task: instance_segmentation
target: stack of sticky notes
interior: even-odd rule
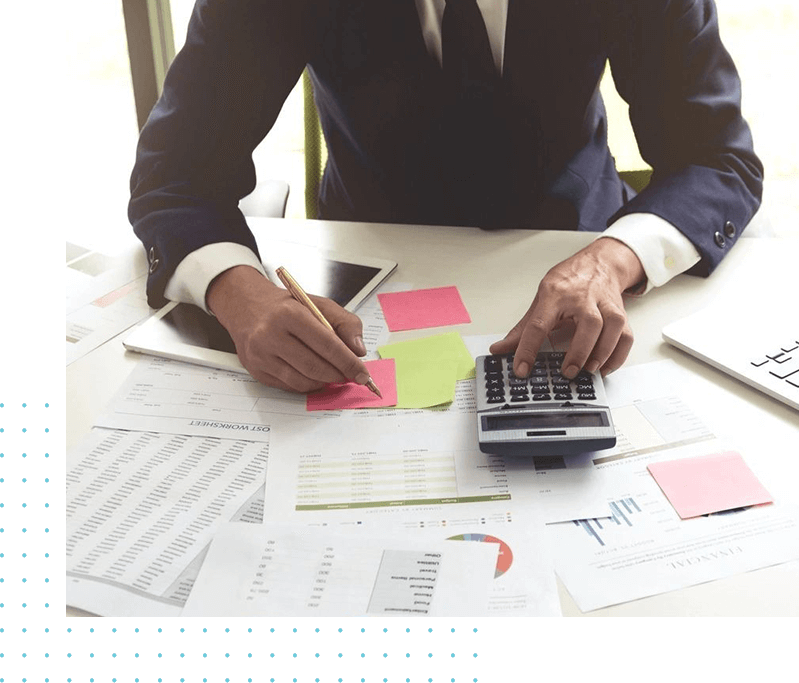
[[[377,349],[382,360],[365,363],[372,377],[383,395],[381,400],[365,387],[352,383],[333,384],[307,397],[307,411],[396,406],[400,408],[426,408],[453,402],[457,380],[474,377],[474,361],[457,331],[416,340],[387,345]],[[401,331],[472,322],[455,286],[401,292],[377,294],[389,331]]]
[[[395,364],[392,359],[385,360],[366,361],[365,364],[371,377],[383,396],[379,397],[366,387],[353,382],[339,383],[329,385],[319,392],[308,394],[306,398],[306,410],[313,411],[368,408],[369,407],[387,407],[397,405],[397,390],[395,374]]]
[[[755,505],[773,502],[772,498],[749,468],[738,452],[727,452],[648,464],[648,469],[680,517],[684,519]]]
[[[382,359],[393,359],[395,363],[397,390],[397,408],[425,408],[449,403],[454,399],[456,382],[463,379],[468,379],[474,376],[474,362],[460,335],[456,331],[415,340],[390,344],[377,349]]]
[[[434,288],[390,293],[381,293],[377,295],[389,330],[393,332],[428,328],[432,327],[470,323],[471,319],[455,286]]]
[[[455,332],[415,340],[387,345],[377,349],[381,358],[395,360],[397,388],[397,408],[423,408],[437,406],[452,402],[455,394],[456,382],[461,379],[468,379],[474,376],[474,362],[459,334]],[[471,319],[455,286],[377,294],[389,330],[393,332],[469,323]]]

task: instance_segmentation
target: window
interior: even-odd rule
[[[121,3],[104,0],[84,0],[79,3],[65,3],[57,18],[50,13],[35,33],[39,44],[46,46],[48,86],[36,88],[46,100],[29,108],[27,118],[44,116],[43,125],[37,124],[31,149],[35,150],[42,208],[61,218],[64,238],[76,244],[110,254],[136,240],[127,218],[130,173],[133,166],[138,132],[127,48],[126,35]],[[16,52],[14,59],[26,60],[31,48],[38,50],[37,46],[27,45]]]

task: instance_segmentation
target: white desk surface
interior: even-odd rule
[[[478,229],[248,218],[264,253],[269,235],[347,254],[359,254],[396,260],[400,264],[391,279],[411,283],[414,288],[457,285],[473,323],[453,328],[465,335],[506,333],[528,309],[540,280],[549,268],[589,243],[595,236],[587,233],[518,230],[484,231]],[[796,291],[795,272],[799,238],[743,238],[709,279],[683,276],[639,299],[628,299],[627,310],[635,341],[627,365],[670,359],[743,399],[753,430],[759,414],[767,413],[778,425],[783,453],[787,463],[786,476],[796,476],[799,459],[799,413],[744,385],[662,342],[662,326],[708,305],[752,298],[785,310],[796,302],[782,301],[779,293]],[[588,616],[799,615],[799,562],[792,562],[592,612]],[[133,368],[138,355],[125,351],[118,336],[67,368],[67,451],[71,449],[87,434],[99,414]],[[565,616],[582,615],[559,581],[561,605]],[[425,331],[394,333],[392,342],[424,335]],[[67,607],[67,616],[83,616],[83,612]],[[795,501],[799,503],[799,476]]]

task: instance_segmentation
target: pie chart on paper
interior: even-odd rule
[[[511,566],[513,558],[512,552],[510,548],[505,542],[498,538],[493,536],[479,533],[468,533],[450,537],[446,540],[458,540],[496,543],[500,545],[495,575],[495,579],[506,573]]]

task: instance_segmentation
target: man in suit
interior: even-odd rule
[[[720,41],[714,0],[225,0],[197,0],[185,44],[169,71],[162,95],[141,134],[131,185],[130,218],[150,257],[149,302],[158,307],[170,299],[191,302],[216,315],[231,334],[244,366],[263,383],[300,392],[345,379],[366,382],[359,320],[327,300],[318,302],[339,336],[311,323],[309,313],[264,277],[253,238],[236,204],[255,187],[252,151],[270,129],[288,93],[308,65],[329,155],[319,197],[319,216],[325,219],[595,231],[600,238],[546,274],[525,317],[490,351],[501,354],[516,349],[515,372],[524,376],[547,333],[569,321],[576,327],[562,369],[571,378],[582,368],[608,373],[622,365],[633,343],[621,295],[648,291],[683,271],[708,276],[734,244],[760,204],[763,171],[740,111],[740,85],[733,63]],[[617,88],[627,102],[642,157],[654,167],[650,185],[637,196],[620,180],[607,146],[605,112],[597,86],[608,60]]]

